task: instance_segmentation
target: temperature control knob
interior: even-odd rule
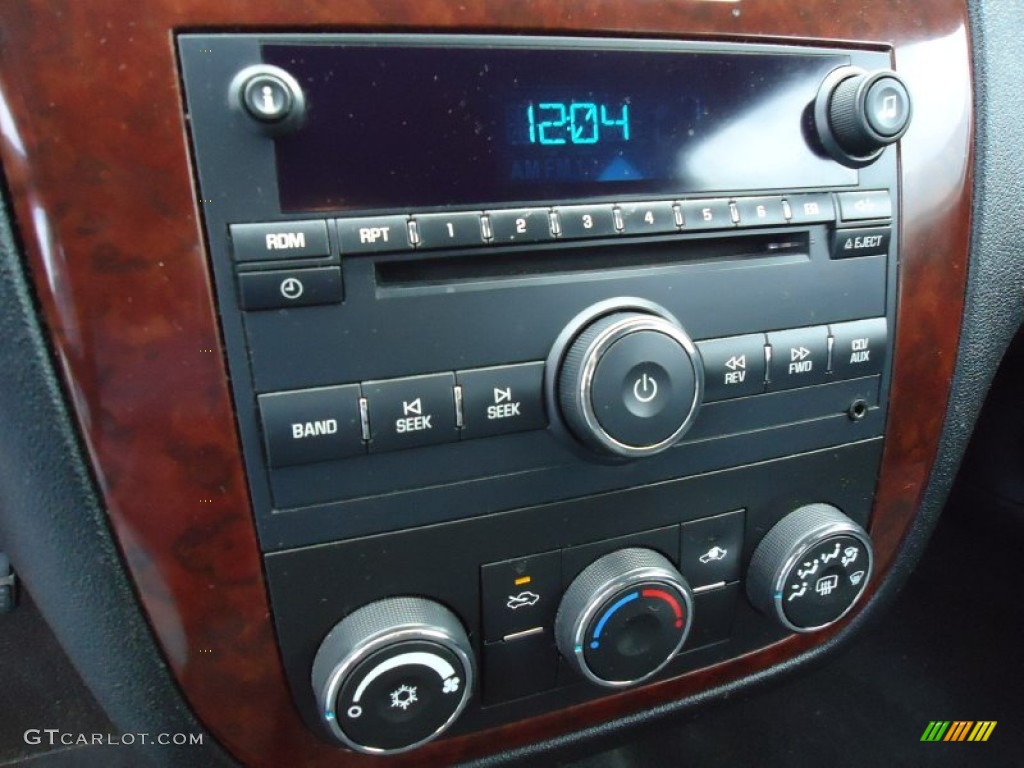
[[[849,66],[831,73],[820,89],[815,108],[815,120],[821,142],[834,158],[851,167],[861,167],[875,160],[886,146],[895,142],[905,134],[910,124],[911,104],[908,88],[894,71],[882,70],[867,72]]]
[[[592,682],[605,687],[622,687],[641,682],[660,671],[681,649],[690,631],[693,614],[692,592],[686,581],[666,558],[650,549],[632,548],[613,552],[598,559],[581,572],[566,591],[556,615],[555,634],[559,650],[572,667]]]
[[[430,741],[448,728],[458,717],[469,699],[473,682],[470,642],[460,622],[447,608],[426,599],[401,597],[379,601],[358,609],[334,627],[323,640],[314,660],[312,680],[321,718],[333,738],[358,751],[375,754],[403,752]]]
[[[663,317],[646,312],[622,311],[599,318],[583,329],[564,353],[558,379],[558,400],[568,427],[578,439],[597,451],[632,457],[652,455],[670,447],[682,437],[694,421],[703,394],[703,368],[695,345],[679,325]]]
[[[818,503],[798,508],[775,525],[762,540],[753,554],[747,581],[748,596],[754,606],[792,631],[809,632],[824,628],[844,616],[862,596],[872,573],[872,549],[870,539],[862,527],[831,505]]]

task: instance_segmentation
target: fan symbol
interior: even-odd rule
[[[456,693],[459,689],[461,682],[460,678],[457,676],[453,676],[444,680],[442,689],[444,694]]]
[[[403,684],[390,693],[391,703],[391,708],[399,708],[405,710],[418,700],[416,693],[416,687]]]

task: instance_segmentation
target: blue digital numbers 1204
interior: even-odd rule
[[[590,102],[543,102],[535,105],[531,104],[526,108],[528,127],[529,143],[548,146],[555,145],[595,145],[602,141],[630,141],[629,104],[625,103],[618,108],[618,114],[611,114],[607,105]]]

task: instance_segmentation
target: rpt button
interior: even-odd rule
[[[384,381],[365,382],[362,386],[368,406],[368,416],[371,436],[370,449],[372,453],[449,442],[457,439],[454,399],[454,374],[446,373]]]
[[[413,246],[409,240],[407,219],[404,215],[382,217],[337,219],[337,227],[342,254],[374,253],[410,250]]]

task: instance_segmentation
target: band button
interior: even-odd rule
[[[360,389],[357,384],[259,395],[258,400],[269,464],[272,468],[311,463],[359,455],[365,452],[360,423],[359,404]]]

